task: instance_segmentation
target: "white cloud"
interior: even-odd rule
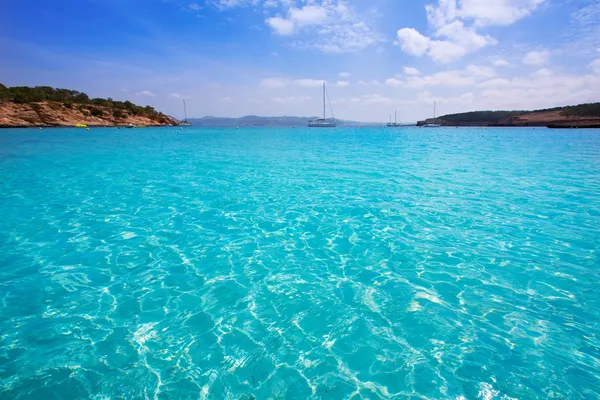
[[[341,72],[338,74],[340,78],[342,78],[346,79],[350,77],[351,75],[350,73],[346,72]]]
[[[404,85],[406,83],[400,79],[396,78],[390,78],[385,81],[386,85],[394,87],[399,87]]]
[[[190,3],[187,8],[193,11],[198,11],[202,9],[202,7],[196,3]]]
[[[276,97],[272,99],[272,102],[282,104],[290,104],[306,102],[312,100],[312,96],[290,96],[288,97]]]
[[[428,54],[434,61],[441,63],[448,63],[459,60],[461,58],[467,53],[466,49],[455,43],[448,41],[431,41],[429,49]]]
[[[568,45],[568,53],[587,56],[591,48],[597,48],[600,44],[600,26],[598,22],[600,19],[600,1],[589,0],[584,7],[574,7],[575,11],[570,14],[568,22],[565,19],[564,36],[564,40]]]
[[[595,73],[600,74],[600,58],[591,62],[589,66],[593,69]]]
[[[496,40],[488,36],[481,35],[476,32],[475,28],[465,26],[463,22],[458,20],[447,24],[438,28],[436,36],[445,38],[450,41],[464,48],[468,52],[478,50],[488,45],[496,44]]]
[[[485,66],[473,65],[469,65],[465,70],[454,70],[442,71],[429,75],[422,76],[412,75],[407,76],[403,79],[397,76],[386,80],[386,85],[394,87],[402,87],[418,89],[429,87],[434,87],[438,88],[445,87],[462,87],[473,86],[479,81],[495,76],[495,72],[492,68]]]
[[[509,79],[495,79],[481,83],[478,87],[485,90],[478,94],[481,108],[496,109],[535,109],[597,101],[597,94],[600,89],[600,75],[558,75],[546,69],[542,69],[526,76],[520,76]]]
[[[549,51],[545,50],[540,51],[533,51],[526,54],[522,61],[524,65],[528,65],[537,66],[542,65],[548,62],[550,55]]]
[[[467,28],[461,21],[455,21],[439,28],[436,32],[436,36],[445,40],[434,40],[421,34],[416,30],[412,28],[406,28],[400,29],[397,33],[397,43],[404,52],[410,55],[419,56],[426,54],[436,62],[445,63],[456,61],[461,58],[466,54],[480,49],[488,45],[497,43],[494,38],[477,34],[474,28]]]
[[[294,34],[295,30],[295,26],[293,21],[278,17],[271,17],[266,20],[266,22],[276,34],[284,36],[286,35],[290,35]]]
[[[469,65],[467,68],[467,72],[474,76],[479,77],[483,77],[488,78],[493,77],[497,74],[496,73],[494,69],[490,67],[477,65]]]
[[[267,18],[266,22],[276,34],[283,35],[292,35],[300,28],[313,25],[321,25],[325,23],[328,17],[327,10],[323,7],[308,5],[301,8],[297,8],[293,7],[288,10],[288,14],[286,18],[278,17]]]
[[[548,77],[553,75],[553,72],[550,70],[546,68],[542,68],[542,69],[536,71],[533,75],[536,77]]]
[[[429,38],[422,35],[416,30],[413,28],[404,28],[397,31],[397,36],[398,40],[397,43],[402,49],[406,53],[410,55],[418,56],[422,56],[428,50],[429,46]]]
[[[390,105],[394,104],[394,100],[383,96],[379,94],[369,94],[371,95],[366,95],[362,96],[362,100],[363,104],[370,105],[376,104],[379,105]]]
[[[547,0],[461,0],[456,11],[460,17],[474,21],[476,25],[481,26],[493,25],[500,26],[508,26],[529,15]]]
[[[142,90],[144,91],[136,92],[135,95],[138,96],[150,97],[154,97],[156,96],[155,93],[152,92],[147,90]]]
[[[318,6],[308,5],[301,8],[291,8],[289,11],[288,18],[295,23],[296,26],[300,27],[312,25],[321,25],[327,20],[328,16],[327,10],[325,8]]]
[[[189,99],[192,97],[189,95],[185,95],[180,93],[174,92],[176,93],[171,93],[166,97],[173,99]]]
[[[218,9],[223,10],[241,6],[255,5],[258,2],[255,0],[207,0],[207,3],[211,4]]]
[[[498,59],[493,62],[494,66],[501,67],[510,67],[511,65],[509,62],[503,59]]]
[[[326,82],[322,80],[308,79],[298,79],[293,82],[295,85],[307,87],[316,87],[321,86]]]
[[[315,87],[322,86],[325,81],[321,80],[307,78],[301,79],[291,80],[278,77],[268,78],[264,79],[260,82],[260,86],[264,88],[271,88],[269,89],[278,88],[284,88],[291,85],[299,86],[304,87]]]
[[[444,71],[421,77],[408,77],[404,86],[411,88],[434,87],[457,87],[474,85],[476,81],[474,77],[464,71],[451,70],[449,71]]]
[[[477,26],[508,26],[529,15],[547,0],[438,0],[438,6],[427,5],[426,9],[429,23],[436,27],[440,27],[458,19],[467,21],[471,21]]]
[[[418,69],[411,67],[403,67],[403,70],[406,75],[414,76],[415,75],[419,75],[420,73]]]
[[[491,80],[485,81],[477,85],[477,87],[482,88],[494,88],[506,86],[510,85],[510,81],[507,79],[501,78],[497,78]]]
[[[270,88],[282,88],[287,86],[287,81],[282,78],[266,78],[268,79],[263,79],[260,84],[261,87]]]
[[[287,14],[281,14],[267,18],[266,22],[276,34],[284,36],[299,35],[300,39],[293,42],[292,47],[303,49],[311,49],[326,53],[344,53],[357,52],[383,41],[381,35],[375,30],[363,19],[363,15],[355,12],[341,0],[327,0],[318,5],[310,3],[299,8],[293,6],[288,8]]]
[[[350,86],[350,82],[348,81],[337,81],[336,85],[340,87],[345,87]]]
[[[530,14],[541,4],[547,0],[438,0],[437,6],[430,4],[425,6],[428,21],[432,33],[431,37],[425,36],[413,28],[403,28],[397,31],[397,43],[405,53],[415,56],[427,55],[436,62],[447,63],[455,61],[470,53],[481,49],[487,46],[496,44],[497,40],[489,36],[478,33],[476,28],[493,25],[502,26],[509,25]]]

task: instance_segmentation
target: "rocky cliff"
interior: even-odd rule
[[[83,124],[90,126],[125,126],[129,125],[144,126],[154,126],[177,125],[179,121],[158,113],[134,113],[130,110],[98,105],[70,103],[47,101],[24,103],[16,103],[10,100],[0,101],[0,127],[42,127],[61,126],[65,127]]]

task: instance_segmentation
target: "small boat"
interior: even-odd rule
[[[130,123],[130,124],[127,125],[126,128],[131,128],[129,129],[133,128],[137,128],[136,127],[135,125]]]
[[[185,99],[183,99],[184,113],[184,120],[179,122],[179,125],[182,126],[192,126],[192,124],[191,122],[187,120],[187,111],[186,106]]]
[[[422,127],[431,128],[441,127],[441,125],[436,123],[435,124],[436,116],[436,103],[434,100],[434,108],[433,119],[433,123],[428,123],[423,125]]]
[[[386,125],[389,127],[401,127],[402,125],[398,123],[397,122],[397,114],[395,109],[394,116],[394,121],[392,124],[391,119],[391,113],[390,116],[390,122]]]
[[[323,83],[323,118],[312,120],[308,122],[308,127],[312,127],[327,128],[336,127],[335,117],[331,120],[326,119],[326,90],[325,83]],[[333,116],[333,111],[332,114]]]

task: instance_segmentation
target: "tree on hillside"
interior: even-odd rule
[[[0,83],[0,100],[11,100],[17,103],[35,103],[44,101],[48,101],[60,103],[66,107],[71,108],[75,105],[80,105],[76,108],[83,112],[82,104],[89,110],[97,110],[92,112],[97,115],[104,113],[101,109],[90,107],[91,105],[108,108],[110,113],[124,116],[128,114],[138,115],[142,114],[154,118],[161,116],[153,107],[149,106],[141,107],[129,101],[115,101],[111,98],[106,99],[98,98],[92,99],[85,93],[74,90],[55,88],[47,86],[27,87],[23,86],[11,87],[7,87]]]

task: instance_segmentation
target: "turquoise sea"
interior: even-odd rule
[[[94,128],[89,131],[73,129],[0,130],[0,399],[563,399],[600,399],[600,130],[411,128],[263,129],[153,128],[137,129]]]

